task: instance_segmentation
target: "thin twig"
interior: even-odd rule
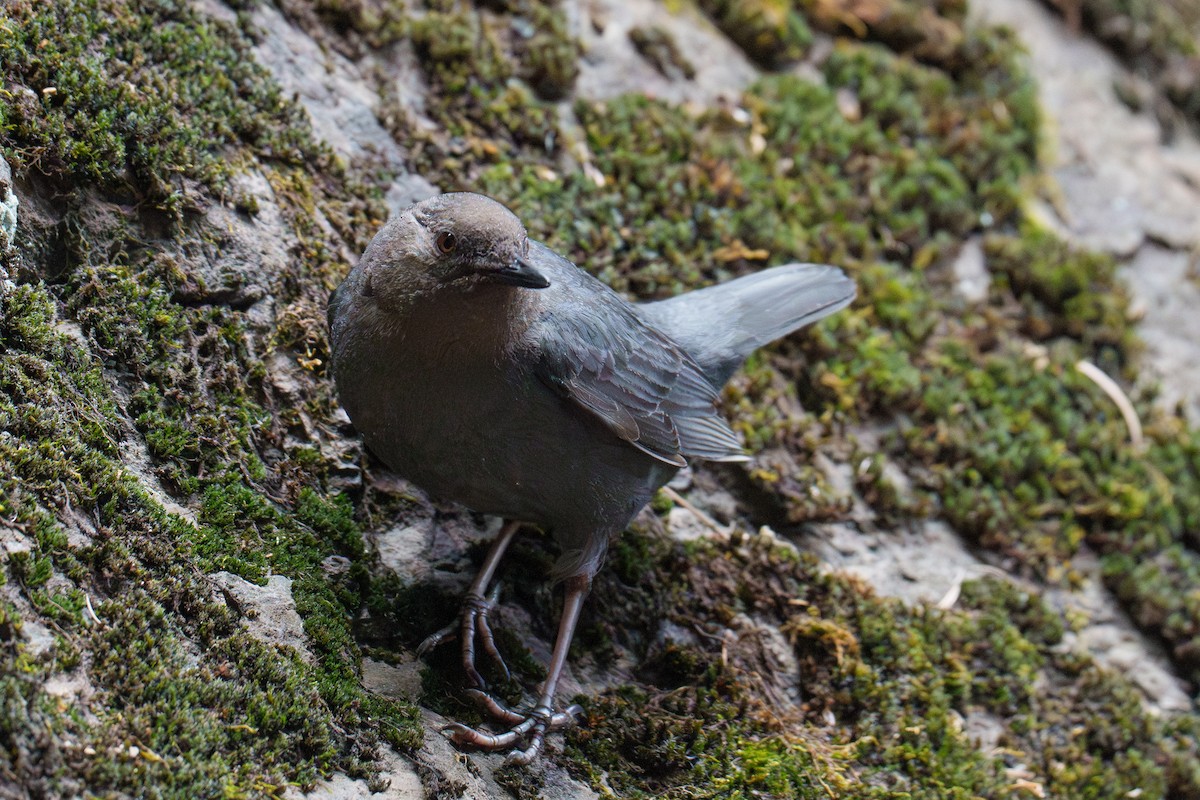
[[[1136,411],[1131,401],[1117,383],[1095,365],[1086,360],[1081,360],[1076,365],[1076,369],[1085,376],[1092,380],[1116,404],[1122,415],[1129,432],[1132,447],[1137,452],[1142,452],[1144,448],[1144,440],[1142,427]]]
[[[85,606],[86,610],[93,621],[97,624],[101,624],[102,622],[95,611],[88,593],[84,592]]]
[[[963,582],[969,578],[974,578],[986,574],[1005,580],[1013,581],[1013,577],[999,568],[983,564],[974,565],[968,569],[961,568],[956,571],[952,584],[936,605],[937,609],[948,610],[955,605],[960,596]]]
[[[673,502],[694,514],[699,519],[701,523],[710,528],[717,533],[724,535],[729,534],[729,528],[722,526],[718,523],[713,518],[697,507],[669,486],[662,486],[661,491]]]

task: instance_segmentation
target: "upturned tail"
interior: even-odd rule
[[[666,333],[689,352],[701,366],[707,378],[716,386],[722,386],[752,351],[770,342],[846,307],[856,296],[856,285],[843,271],[833,266],[812,264],[790,264],[772,268],[662,301],[638,305],[638,311],[645,321]]]

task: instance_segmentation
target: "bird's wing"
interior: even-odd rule
[[[662,331],[694,357],[713,384],[723,384],[753,350],[846,307],[856,296],[856,284],[836,267],[813,264],[791,264],[772,268],[664,300],[637,306],[637,313],[651,326]]]
[[[651,456],[674,466],[685,466],[685,457],[722,461],[747,460],[739,439],[716,410],[717,393],[693,358],[667,336],[646,325],[626,302],[589,277],[575,302],[543,311],[535,326],[539,355],[536,369],[540,379],[607,426],[616,435]]]

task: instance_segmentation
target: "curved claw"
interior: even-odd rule
[[[539,755],[544,746],[545,730],[537,729],[531,737],[531,742],[528,748],[510,753],[506,758],[504,762],[504,766],[527,766]]]
[[[458,723],[452,723],[442,728],[442,733],[457,746],[471,746],[481,750],[491,751],[511,748],[522,740],[528,729],[534,725],[533,720],[527,720],[527,724],[517,726],[503,733],[495,735],[482,732],[468,726]]]
[[[483,691],[476,689],[467,689],[466,693],[480,708],[499,723],[512,726],[520,724],[527,719],[524,715],[510,709],[495,697]]]
[[[492,635],[492,626],[487,620],[487,613],[490,608],[480,610],[479,614],[475,619],[475,629],[479,634],[479,641],[484,647],[484,651],[496,666],[500,668],[500,672],[504,673],[504,681],[512,680],[512,673],[510,673],[508,664],[504,663],[504,658],[496,647],[496,639]],[[492,603],[497,602],[488,598]]]
[[[488,750],[512,749],[524,742],[527,746],[522,750],[512,752],[505,763],[527,766],[544,750],[547,732],[571,725],[583,709],[573,705],[562,712],[553,712],[553,703],[582,605],[591,585],[591,575],[585,572],[566,578],[564,603],[557,634],[537,704],[528,714],[517,713],[485,692],[482,679],[474,665],[474,643],[477,635],[486,651],[502,665],[486,617],[497,598],[495,590],[484,596],[482,590],[491,582],[497,562],[517,528],[511,523],[502,530],[467,596],[459,626],[465,670],[475,685],[469,696],[495,718],[511,726],[507,731],[497,734],[486,733],[458,723],[448,725],[442,731],[456,745]],[[431,645],[438,643],[449,634],[441,633],[432,638]]]
[[[550,732],[556,731],[577,723],[579,718],[583,715],[584,711],[583,707],[577,704],[573,704],[560,712],[554,713],[550,718],[547,730]]]
[[[533,722],[529,739],[529,746],[523,750],[515,751],[507,756],[504,762],[506,766],[527,766],[540,754],[544,746],[548,726],[554,715],[548,707],[539,705],[532,710],[528,721]]]
[[[465,694],[486,713],[501,724],[514,726],[536,717],[536,712],[526,715],[509,708],[502,701],[479,689],[468,689]],[[583,708],[576,703],[561,711],[545,716],[545,728],[547,733],[558,731],[575,724],[579,716],[583,715]]]
[[[428,636],[419,644],[416,650],[416,654],[418,658],[422,657],[433,650],[441,644],[445,642],[450,641],[456,637],[459,625],[458,623],[452,623]]]
[[[513,726],[501,734],[489,734],[459,723],[451,723],[441,730],[456,746],[469,746],[480,750],[491,751],[510,749],[525,741],[529,742],[525,749],[512,752],[505,760],[505,765],[527,765],[537,758],[544,748],[546,735],[574,723],[577,715],[582,713],[582,708],[575,704],[560,712],[553,713],[546,706],[538,706],[527,715],[512,711],[486,693],[478,690],[468,690],[468,694],[486,710],[498,719]]]

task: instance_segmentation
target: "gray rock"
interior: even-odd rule
[[[908,530],[890,531],[864,531],[860,526],[841,523],[815,524],[800,545],[815,554],[832,568],[861,578],[882,594],[900,598],[910,603],[936,604],[956,590],[964,579],[977,577],[990,569],[970,552],[959,537],[945,523],[938,520],[929,520]]]
[[[264,35],[254,54],[288,93],[293,93],[308,112],[315,134],[348,160],[382,165],[400,175],[385,195],[391,213],[439,193],[426,179],[405,171],[406,156],[382,120],[381,95],[393,100],[410,125],[427,129],[436,128],[423,114],[427,88],[409,43],[373,51],[354,62],[311,37],[270,4],[258,4],[253,13],[253,23]],[[346,254],[352,263],[359,254]],[[209,0],[205,6],[219,5]]]
[[[50,629],[31,618],[22,619],[21,628],[21,634],[25,642],[25,648],[29,655],[37,657],[49,652],[55,643],[55,636]]]
[[[289,800],[369,800],[417,800],[427,796],[419,773],[413,762],[389,748],[384,748],[384,752],[376,764],[380,770],[378,777],[370,782],[362,779],[354,779],[344,774],[336,773],[324,780],[319,781],[309,792],[301,792],[293,787],[288,789],[283,796]]]
[[[979,18],[1011,26],[1026,44],[1045,113],[1053,122],[1046,127],[1052,171],[1060,189],[1053,205],[1041,204],[1038,216],[1068,240],[1129,260],[1122,272],[1144,314],[1140,331],[1149,345],[1146,359],[1151,379],[1161,381],[1163,402],[1170,406],[1182,401],[1194,420],[1200,420],[1200,337],[1194,309],[1200,307],[1200,287],[1184,279],[1185,267],[1179,253],[1200,249],[1200,142],[1192,129],[1180,125],[1171,141],[1164,144],[1162,126],[1151,110],[1132,111],[1113,90],[1126,72],[1110,53],[1092,39],[1069,34],[1062,21],[1035,0],[993,0],[970,7]]]
[[[439,194],[440,190],[424,178],[415,174],[406,174],[396,179],[388,190],[385,196],[385,202],[392,215],[416,203]]]
[[[1174,251],[1155,245],[1145,245],[1121,271],[1121,275],[1134,290],[1135,303],[1144,314],[1137,329],[1146,346],[1143,380],[1156,380],[1161,386],[1160,403],[1169,409],[1181,404],[1194,423],[1200,423],[1200,313],[1200,286],[1188,277],[1194,261],[1192,253]],[[1194,208],[1200,213],[1200,203]]]
[[[221,589],[227,601],[244,615],[244,622],[250,634],[261,641],[295,649],[307,661],[312,662],[313,658],[303,626],[303,622],[296,610],[295,602],[291,592],[292,580],[280,575],[269,576],[266,586],[255,585],[229,572],[223,571],[209,575],[215,585]]]
[[[364,657],[362,664],[362,682],[364,687],[376,694],[396,700],[414,701],[419,698],[421,690],[421,674],[422,663],[409,656],[395,665]]]
[[[0,523],[0,551],[5,557],[17,554],[30,552],[33,548],[33,540],[23,532],[16,529]]]
[[[6,160],[0,155],[0,251],[6,250],[12,247],[15,242],[16,234],[18,199],[13,186],[11,170]]]
[[[690,509],[678,506],[670,510],[667,520],[667,527],[674,539],[681,541],[690,541],[707,537],[713,534],[712,529],[707,525]]]
[[[971,303],[981,303],[987,299],[991,278],[986,266],[982,244],[979,237],[972,237],[963,244],[952,265],[952,269],[955,280],[955,290],[963,299]]]
[[[739,49],[693,6],[684,4],[675,9],[653,0],[597,0],[573,0],[565,4],[572,15],[579,20],[575,30],[585,48],[575,90],[581,98],[602,100],[628,93],[642,93],[671,102],[710,106],[722,99],[735,97],[759,76],[759,72]],[[639,56],[628,36],[630,28],[658,26],[672,35],[681,53],[692,55],[696,73],[694,79],[668,78]]]
[[[432,518],[423,518],[408,524],[395,525],[373,536],[372,539],[382,565],[404,578],[411,579],[418,579],[425,576],[429,569],[429,561],[425,556],[435,532]]]

